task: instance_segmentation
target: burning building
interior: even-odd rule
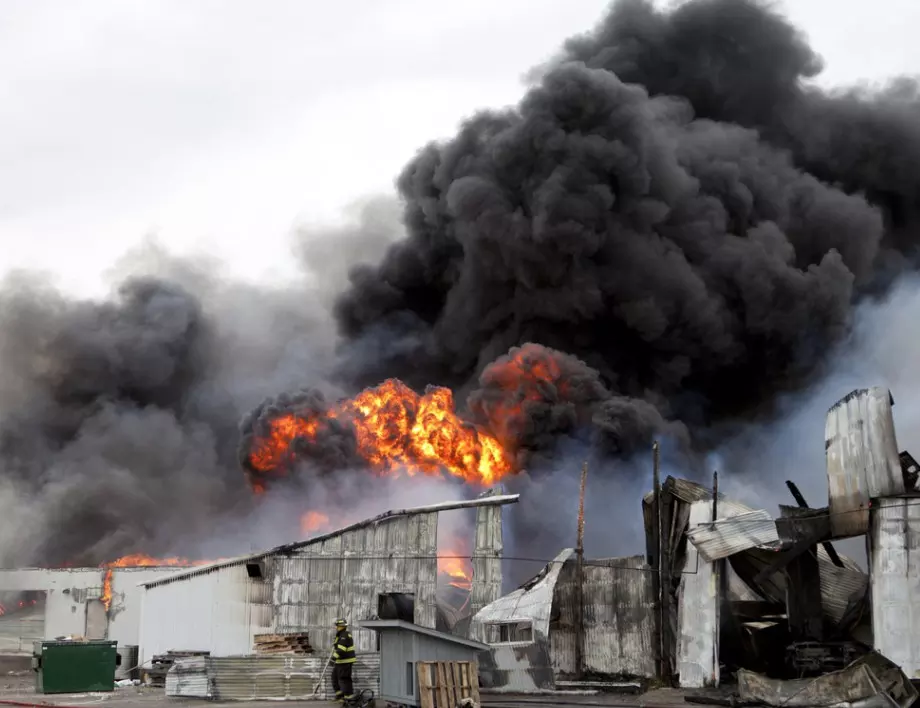
[[[155,559],[142,556],[127,556],[119,559],[101,568],[33,568],[0,570],[0,595],[9,599],[0,618],[0,636],[3,654],[31,654],[33,640],[64,637],[115,640],[122,646],[137,646],[139,642],[139,626],[141,591],[138,583],[160,577],[192,562],[177,558]]]
[[[143,582],[140,639],[142,661],[171,650],[205,651],[216,657],[252,654],[256,634],[307,632],[317,653],[327,653],[334,635],[333,620],[341,616],[349,618],[358,653],[365,656],[358,665],[370,671],[375,664],[376,634],[355,625],[361,619],[405,619],[434,630],[438,623],[438,513],[476,508],[476,539],[472,560],[474,570],[470,590],[470,604],[474,611],[499,597],[501,582],[501,506],[517,502],[519,496],[487,493],[474,500],[444,503],[390,512],[307,540],[258,553],[185,570]]]

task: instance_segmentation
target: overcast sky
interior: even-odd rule
[[[335,0],[245,0],[0,0],[0,271],[32,266],[55,272],[66,289],[98,293],[101,272],[134,243],[151,232],[176,252],[206,250],[225,259],[235,273],[262,280],[284,274],[290,234],[296,224],[336,221],[346,205],[369,194],[392,191],[393,178],[417,148],[430,139],[451,135],[459,121],[481,107],[507,105],[521,97],[523,72],[553,53],[565,37],[590,27],[604,12],[606,0]],[[920,20],[920,4],[913,0],[786,0],[784,5],[827,61],[826,83],[869,81],[920,69],[920,48],[912,35]]]

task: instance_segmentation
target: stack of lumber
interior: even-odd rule
[[[313,650],[309,642],[308,633],[287,633],[285,634],[260,634],[254,636],[254,650],[256,654],[311,654]]]

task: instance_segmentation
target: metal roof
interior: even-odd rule
[[[148,588],[185,579],[191,577],[208,573],[220,568],[243,564],[275,555],[284,555],[340,535],[398,517],[486,506],[500,506],[519,502],[519,494],[484,497],[468,500],[445,502],[400,510],[387,511],[375,517],[352,524],[331,532],[315,536],[306,540],[283,545],[261,552],[218,561],[205,565],[201,565],[143,582],[138,585]]]
[[[736,553],[755,547],[772,547],[778,549],[780,542],[775,520],[766,510],[754,510],[737,514],[730,514],[713,522],[705,522],[689,529],[686,536],[707,563],[731,556]],[[707,508],[711,509],[711,502]]]
[[[405,621],[396,619],[379,620],[366,620],[358,622],[359,626],[377,631],[396,630],[403,630],[428,636],[437,639],[465,646],[478,651],[487,651],[490,647],[483,643],[442,632]]]

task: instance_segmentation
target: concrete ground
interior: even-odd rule
[[[166,697],[164,689],[141,686],[118,688],[113,692],[98,692],[78,694],[35,694],[35,678],[28,656],[0,656],[0,708],[15,706],[22,708],[83,708],[97,705],[101,708],[221,708],[265,708],[269,705],[277,705],[279,701],[236,701],[228,702]],[[573,693],[543,694],[500,694],[484,692],[481,696],[483,708],[540,708],[544,706],[570,706],[581,707],[602,706],[606,708],[676,708],[680,706],[693,707],[684,701],[685,691],[664,688],[652,690],[638,695],[608,693],[589,695]],[[283,701],[284,706],[302,705],[311,708],[335,708],[336,702],[318,701]],[[384,708],[384,704],[378,701],[377,708]]]

